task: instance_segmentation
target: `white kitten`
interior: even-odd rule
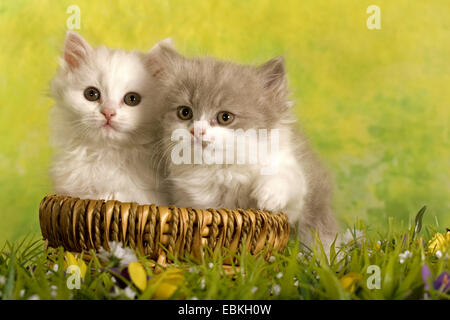
[[[290,102],[288,98],[288,88],[283,58],[276,58],[258,67],[236,64],[209,58],[185,58],[169,47],[161,46],[152,67],[160,71],[156,77],[165,85],[164,100],[157,107],[161,119],[153,127],[155,136],[160,137],[161,154],[165,154],[167,177],[172,202],[178,206],[200,208],[257,208],[275,212],[282,211],[286,213],[291,223],[303,241],[309,244],[313,242],[312,231],[318,231],[325,247],[329,247],[336,233],[334,217],[330,209],[331,185],[326,172],[310,148],[306,139],[296,128]],[[278,148],[270,149],[264,158],[275,170],[264,174],[267,164],[262,163],[232,164],[217,164],[193,163],[198,150],[204,151],[213,143],[225,140],[239,129],[246,130],[279,130]],[[182,129],[188,134],[190,150],[178,151],[179,145],[173,138],[174,133]],[[190,164],[178,163],[173,159],[178,153],[190,159]],[[247,152],[257,141],[250,139],[245,147]],[[224,151],[228,150],[229,146],[222,147]],[[236,148],[236,140],[232,145]]]
[[[93,49],[79,34],[69,31],[66,37],[64,53],[60,69],[51,84],[51,93],[56,102],[51,111],[51,140],[56,150],[50,171],[55,193],[84,198],[126,201],[132,201],[144,204],[155,203],[161,205],[166,204],[166,196],[159,191],[157,174],[152,169],[153,154],[149,146],[151,139],[149,128],[149,119],[153,117],[158,85],[147,74],[147,62],[151,58],[152,50],[147,54],[110,49],[103,46]]]

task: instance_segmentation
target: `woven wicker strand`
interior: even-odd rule
[[[252,254],[256,254],[267,248],[265,258],[269,257],[272,250],[282,251],[287,244],[289,237],[289,225],[287,217],[283,213],[272,214],[264,211],[252,209],[211,209],[205,210],[149,205],[141,205],[110,200],[88,200],[59,195],[49,195],[41,201],[39,212],[40,225],[43,237],[50,247],[56,248],[61,246],[70,251],[79,252],[93,249],[97,251],[102,247],[109,251],[109,241],[121,242],[160,264],[165,265],[167,261],[167,254],[182,257],[188,255],[202,261],[206,247],[213,251],[226,249],[232,252],[239,252],[244,245]],[[229,259],[225,264],[232,264]]]

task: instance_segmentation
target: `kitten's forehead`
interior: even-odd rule
[[[209,119],[211,123],[216,122],[220,111],[228,111],[234,115],[233,120],[227,127],[235,129],[240,128],[267,128],[276,126],[282,118],[286,116],[288,100],[286,87],[283,88],[285,73],[273,68],[273,63],[277,66],[278,60],[261,66],[243,65],[208,57],[186,58],[179,55],[169,61],[166,67],[165,77],[163,77],[164,88],[165,110],[174,117],[175,111],[180,106],[190,106],[193,110],[193,121],[198,120],[202,117]],[[175,126],[180,125],[177,120]]]
[[[258,80],[249,67],[216,60],[208,58],[199,58],[197,59],[186,59],[175,76],[176,85],[178,89],[178,93],[182,95],[184,99],[189,99],[193,107],[202,113],[207,114],[212,109],[229,108],[250,102],[252,98],[250,95],[250,91],[258,90]]]
[[[142,55],[137,52],[129,52],[122,50],[109,49],[105,47],[98,47],[95,51],[89,62],[90,73],[86,74],[87,79],[84,81],[91,81],[93,86],[97,85],[112,99],[121,99],[124,93],[131,91],[141,91],[140,94],[144,90],[147,77]]]

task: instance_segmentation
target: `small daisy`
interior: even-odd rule
[[[53,297],[51,298],[55,298],[58,292],[58,288],[54,285],[50,287],[50,295]]]
[[[412,257],[412,252],[411,252],[408,250],[404,251],[403,253],[399,254],[400,262],[402,264],[408,259]]]
[[[435,254],[438,259],[442,258],[443,255],[442,252],[443,251],[437,250]]]
[[[208,266],[211,270],[214,266],[214,265],[211,261],[208,265]]]
[[[197,300],[199,299],[195,296],[193,296],[193,298],[192,296],[190,300]]]
[[[135,291],[129,287],[127,286],[124,290],[125,295],[130,299],[135,299],[136,295]]]
[[[120,295],[120,291],[118,287],[116,286],[114,286],[112,292],[110,292],[109,296],[114,298],[119,296]]]
[[[5,283],[6,281],[5,276],[0,276],[0,285],[6,284]]]
[[[206,288],[206,282],[205,278],[202,278],[200,284],[200,289],[203,290]]]
[[[40,299],[39,295],[35,294],[31,295],[27,300],[40,300]]]
[[[283,273],[281,272],[279,272],[276,276],[276,278],[281,279],[283,277]]]
[[[54,285],[53,284],[50,288],[50,295],[54,298],[56,297],[57,293],[57,287]]]
[[[275,262],[275,256],[270,256],[269,261],[271,263]]]
[[[194,266],[190,266],[192,267],[189,267],[189,271],[190,273],[194,273],[194,274],[198,273],[198,269]]]
[[[273,295],[278,296],[280,294],[281,290],[281,286],[278,284],[276,284],[272,286],[271,291]]]
[[[110,248],[110,251],[108,251],[102,247],[99,251],[97,256],[101,259],[108,261],[114,262],[116,266],[121,267],[126,267],[132,262],[138,261],[137,257],[133,250],[127,247],[123,247],[122,242],[110,241],[108,244]]]
[[[256,292],[258,289],[257,285],[256,287],[255,285],[253,288],[252,286],[251,292],[252,294],[256,293]]]

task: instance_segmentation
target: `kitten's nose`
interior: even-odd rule
[[[116,114],[115,110],[107,108],[106,108],[101,111],[101,112],[108,121],[111,120],[112,117],[116,115]]]
[[[192,135],[199,138],[200,137],[204,136],[206,132],[206,129],[202,128],[196,128],[196,129],[195,131],[193,127],[190,131]]]

